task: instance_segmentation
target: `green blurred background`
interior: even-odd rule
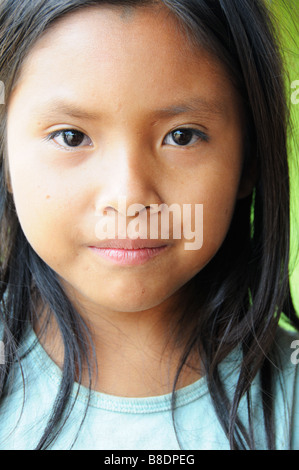
[[[284,57],[287,71],[286,82],[287,95],[290,105],[292,124],[292,133],[289,138],[290,156],[291,208],[291,252],[290,269],[291,291],[294,303],[299,315],[299,93],[295,94],[299,87],[299,0],[272,0],[271,5],[274,12],[277,16],[279,20],[279,28],[282,41]],[[297,97],[298,104],[292,102],[292,96],[294,102]]]

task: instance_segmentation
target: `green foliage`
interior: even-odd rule
[[[275,15],[278,19],[279,33],[281,40],[282,48],[286,71],[286,92],[290,109],[290,116],[289,153],[291,198],[291,248],[290,271],[291,290],[294,303],[297,310],[299,313],[299,4],[298,0],[272,0],[271,6]]]

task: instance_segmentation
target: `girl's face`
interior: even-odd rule
[[[12,190],[18,216],[25,235],[36,252],[59,275],[68,294],[97,309],[126,312],[150,309],[173,299],[178,290],[208,263],[220,247],[228,230],[237,198],[241,195],[242,147],[242,120],[238,97],[222,65],[203,50],[193,50],[174,19],[165,8],[138,8],[124,14],[119,8],[95,7],[70,15],[57,23],[38,41],[25,61],[20,78],[9,102],[8,117],[8,158]],[[192,230],[197,223],[195,217],[195,204],[203,204],[203,245],[197,249],[186,250],[186,240],[183,236],[175,238],[170,229],[170,239],[154,241],[156,249],[124,252],[123,248],[137,248],[124,244],[116,250],[103,250],[99,240],[99,224],[101,220],[113,220],[128,215],[125,210],[133,204],[141,204],[148,218],[150,213],[145,207],[153,204],[178,205],[182,214],[181,231],[183,235],[183,205],[191,206]],[[127,225],[135,219],[132,215],[125,220]]]

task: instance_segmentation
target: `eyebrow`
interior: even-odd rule
[[[197,97],[192,99],[188,100],[188,102],[175,105],[164,108],[157,110],[157,115],[164,117],[178,115],[190,112],[204,115],[209,116],[225,116],[227,113],[226,107],[220,102],[213,100],[207,100],[201,97]]]
[[[213,100],[207,100],[202,97],[198,97],[189,99],[188,101],[155,110],[153,110],[151,114],[155,117],[163,118],[172,117],[182,114],[190,113],[194,113],[206,116],[215,116],[224,117],[227,113],[226,107],[224,106],[222,102]],[[41,108],[37,109],[35,112],[39,119],[47,119],[55,117],[56,118],[58,114],[74,118],[93,121],[99,119],[100,114],[99,112],[89,111],[78,106],[73,103],[69,103],[62,100],[51,100],[50,103],[43,104]]]
[[[82,119],[91,120],[95,120],[99,117],[98,113],[92,112],[79,107],[72,103],[69,103],[65,101],[57,100],[51,100],[51,102],[43,104],[42,106],[35,111],[36,114],[39,119],[48,119],[53,117],[57,117],[58,114],[75,118]]]

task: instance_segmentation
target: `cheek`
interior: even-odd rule
[[[211,188],[210,192],[203,195],[204,213],[204,229],[206,237],[206,240],[214,240],[218,244],[225,236],[228,230],[234,210],[236,202],[238,189],[238,178],[234,179],[228,178],[225,179],[215,178],[215,181]]]
[[[48,176],[38,165],[29,165],[26,167],[15,155],[11,155],[10,164],[10,175],[12,186],[12,191],[17,214],[22,229],[27,239],[33,248],[42,258],[49,257],[56,257],[55,253],[60,249],[61,240],[66,234],[66,229],[69,219],[72,215],[70,211],[70,205],[66,200],[66,195],[63,197],[63,190],[56,185],[54,186]],[[22,156],[26,159],[26,154]]]
[[[185,261],[184,269],[195,275],[213,258],[221,246],[226,236],[230,226],[234,211],[238,192],[241,169],[241,165],[236,165],[236,167],[221,171],[202,171],[201,178],[195,179],[189,183],[188,190],[184,195],[184,201],[191,203],[193,208],[197,204],[202,204],[202,217],[195,217],[195,210],[192,210],[192,230],[194,237],[189,245],[188,251],[185,249],[186,243],[182,246],[184,250],[183,258]],[[202,244],[200,248],[196,249],[199,243],[202,239]]]

